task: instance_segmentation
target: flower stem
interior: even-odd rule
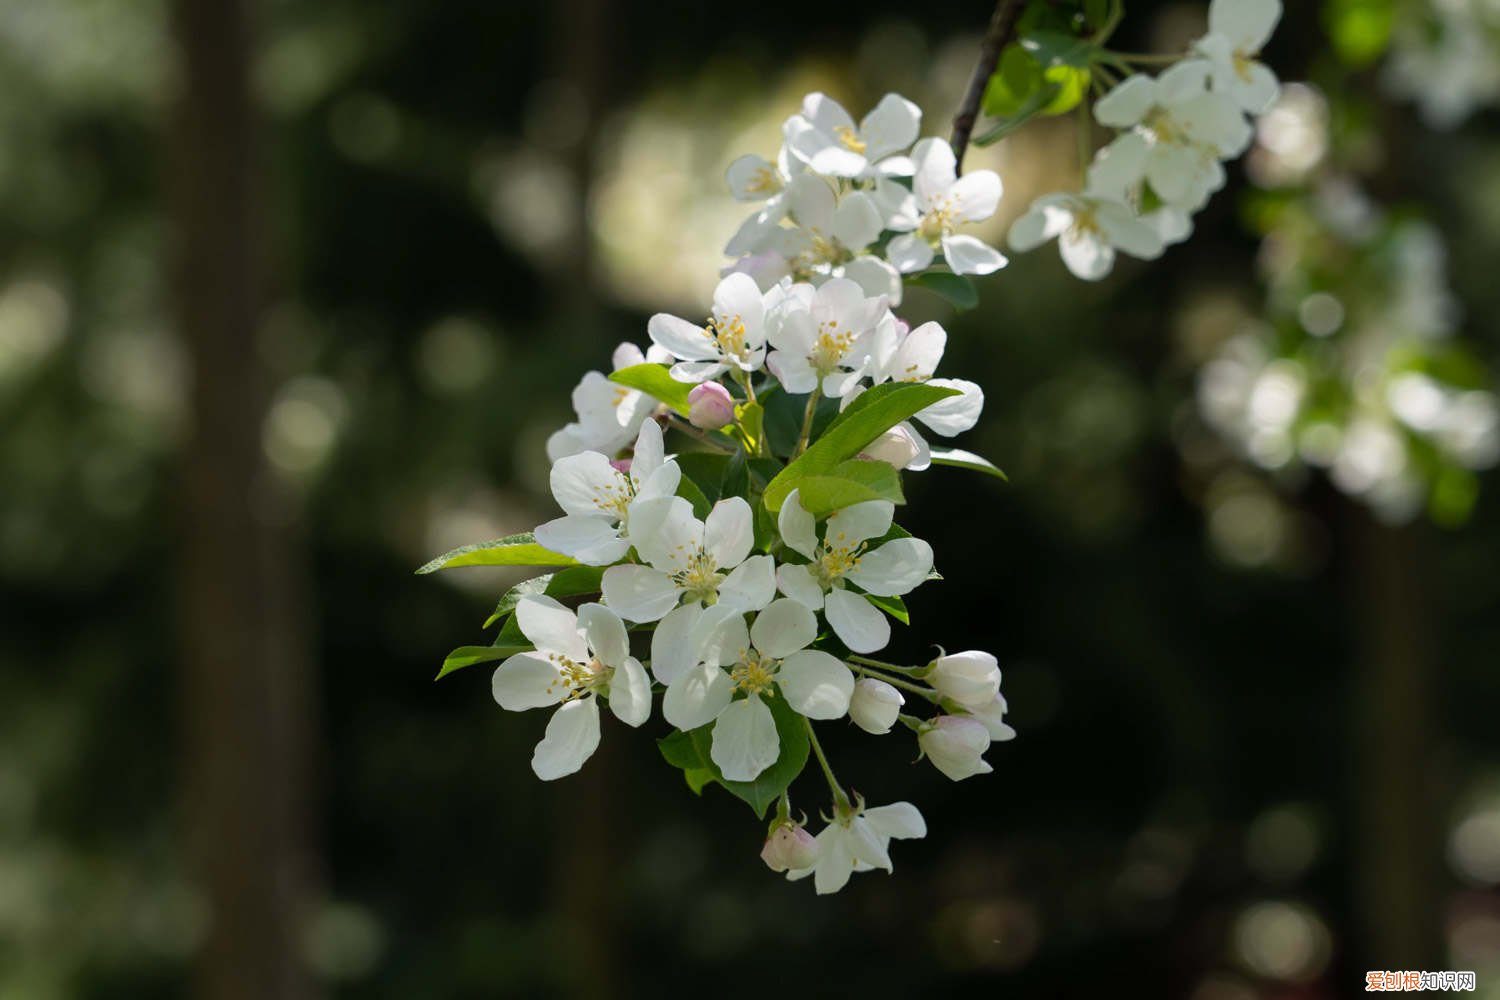
[[[827,758],[816,735],[812,720],[804,718],[804,722],[808,733],[810,744],[821,767],[835,801],[836,808],[847,808],[849,801],[847,796],[837,781]]]
[[[850,654],[847,659],[855,663],[888,671],[896,671],[902,673],[912,673],[925,670],[925,667],[905,666],[898,665],[854,654]]]
[[[810,441],[812,429],[818,404],[821,398],[821,385],[817,385],[809,396],[805,412],[803,424],[798,444],[794,452],[793,458],[801,455],[806,449]]]
[[[928,688],[903,678],[882,673],[866,666],[855,667],[859,673],[869,676],[898,688],[914,693],[935,704],[940,701],[940,695]]]

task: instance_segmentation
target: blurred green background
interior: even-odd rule
[[[500,713],[483,668],[430,682],[450,647],[489,641],[479,626],[512,576],[480,569],[416,578],[411,569],[448,547],[528,529],[551,514],[543,440],[569,418],[568,390],[624,339],[643,344],[650,312],[701,312],[742,207],[729,199],[721,171],[740,152],[770,154],[803,92],[823,88],[858,113],[894,89],[925,107],[924,134],[943,134],[973,62],[988,3],[862,5],[320,0],[2,0],[0,41],[0,998],[232,997],[875,996],[1317,998],[1361,993],[1366,969],[1474,969],[1483,996],[1500,997],[1500,499],[1489,476],[1462,527],[1382,524],[1315,474],[1293,483],[1238,461],[1197,415],[1196,369],[1262,306],[1255,190],[1238,164],[1188,244],[1085,287],[1045,248],[980,283],[982,307],[963,316],[913,290],[902,313],[949,328],[948,372],[985,386],[986,417],[961,443],[1006,467],[1009,486],[947,468],[908,478],[907,527],[933,542],[944,579],[917,594],[892,656],[924,657],[930,643],[997,652],[1018,740],[991,749],[995,773],[954,786],[914,758],[913,745],[834,728],[829,752],[871,800],[917,802],[931,832],[834,898],[779,880],[757,860],[763,830],[741,803],[713,790],[696,800],[652,746],[666,724],[610,733],[582,775],[544,786],[526,766],[544,719]],[[1286,79],[1319,83],[1337,155],[1386,203],[1426,217],[1446,239],[1462,334],[1480,359],[1500,349],[1500,139],[1493,110],[1441,131],[1383,92],[1346,35],[1391,5],[1294,3],[1266,59]],[[1070,123],[1043,122],[971,158],[1002,172],[1007,191],[993,234],[1074,171]],[[1201,5],[1130,0],[1119,48],[1171,50],[1202,29]]]

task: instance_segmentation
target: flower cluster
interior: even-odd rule
[[[1007,258],[962,228],[994,215],[1003,190],[995,172],[981,169],[958,177],[956,157],[947,140],[935,136],[918,140],[922,113],[914,103],[891,93],[857,124],[838,102],[814,92],[783,125],[783,145],[774,163],[756,155],[744,155],[730,165],[727,176],[735,199],[760,205],[729,241],[724,252],[735,260],[724,272],[749,274],[764,291],[785,279],[818,286],[834,278],[849,279],[871,296],[885,296],[892,307],[901,305],[903,276],[927,270],[939,256],[953,274],[985,275],[1004,267]]]
[[[1191,234],[1193,216],[1226,181],[1223,161],[1240,156],[1249,147],[1253,130],[1246,116],[1266,112],[1278,95],[1280,84],[1258,56],[1281,17],[1281,0],[1214,0],[1209,9],[1209,32],[1157,77],[1134,72],[1116,84],[1093,105],[1095,120],[1119,134],[1093,157],[1083,191],[1051,193],[1038,198],[1009,231],[1010,248],[1025,253],[1056,237],[1064,263],[1079,279],[1098,280],[1110,273],[1118,252],[1152,260]],[[1093,70],[1098,80],[1112,80],[1109,66],[1131,67],[1129,58],[1101,51]]]
[[[1271,221],[1261,261],[1268,283],[1267,326],[1252,326],[1224,343],[1200,374],[1198,399],[1205,420],[1253,463],[1282,478],[1308,467],[1324,469],[1337,489],[1364,502],[1386,521],[1406,522],[1427,507],[1436,519],[1450,524],[1465,519],[1478,491],[1474,471],[1500,462],[1500,409],[1483,365],[1454,341],[1458,313],[1446,283],[1444,247],[1440,235],[1426,222],[1387,214],[1368,201],[1347,177],[1326,177],[1305,194],[1271,202],[1262,216]]]
[[[601,744],[601,705],[628,727],[642,727],[657,710],[673,731],[658,743],[694,790],[717,783],[762,814],[777,806],[762,857],[793,880],[811,875],[818,893],[837,891],[857,870],[890,869],[889,842],[926,834],[922,816],[909,802],[873,807],[839,783],[813,725],[844,720],[869,734],[909,733],[916,753],[953,781],[991,771],[984,757],[992,741],[1011,739],[997,659],[984,651],[940,653],[926,664],[904,665],[875,659],[909,615],[902,598],[933,576],[933,548],[894,523],[903,472],[944,464],[1001,475],[981,457],[932,443],[974,427],[985,399],[974,382],[937,376],[948,335],[936,321],[911,327],[895,313],[903,280],[943,261],[949,272],[982,273],[1002,266],[1002,256],[957,228],[995,211],[1000,179],[986,170],[958,177],[953,152],[942,139],[916,139],[921,115],[909,101],[890,95],[857,126],[835,102],[815,93],[787,123],[777,164],[746,156],[727,173],[735,196],[765,202],[730,243],[745,255],[725,271],[702,320],[657,313],[647,324],[650,348],[620,345],[610,373],[588,372],[572,394],[577,418],[548,440],[551,491],[562,513],[526,534],[456,551],[431,566],[501,564],[552,567],[556,572],[521,583],[501,600],[495,645],[461,649],[462,663],[498,660],[491,691],[502,709],[552,709],[531,765],[548,781],[577,772]],[[792,818],[787,788],[815,755],[831,796],[826,827],[815,836]]]
[[[1477,110],[1500,100],[1500,6],[1480,0],[1420,0],[1399,5],[1390,41],[1391,52],[1382,77],[1389,92],[1416,101],[1425,122],[1435,128],[1450,129],[1460,124]]]

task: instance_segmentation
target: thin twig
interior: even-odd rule
[[[978,115],[981,101],[989,79],[994,73],[1003,50],[1014,38],[1016,25],[1023,6],[1022,0],[998,0],[981,45],[980,55],[964,97],[954,117],[950,143],[955,154],[957,171],[961,174],[963,161]]]

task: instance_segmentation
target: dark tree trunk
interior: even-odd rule
[[[1362,969],[1433,969],[1442,967],[1440,796],[1436,784],[1434,715],[1439,660],[1429,592],[1432,584],[1421,527],[1393,528],[1376,523],[1363,509],[1352,509],[1348,518],[1357,630],[1353,744],[1357,765],[1353,839],[1356,884],[1353,893],[1361,926]]]
[[[267,498],[274,493],[260,447],[265,401],[255,339],[264,299],[263,221],[265,205],[250,79],[252,44],[250,0],[173,0],[172,21],[179,71],[170,178],[173,231],[172,287],[176,320],[191,372],[190,424],[183,450],[177,521],[186,830],[194,877],[208,898],[210,923],[195,972],[195,994],[207,1000],[303,1000],[316,994],[300,955],[314,872],[308,816],[312,684],[301,612],[302,586],[284,518],[266,516]]]

